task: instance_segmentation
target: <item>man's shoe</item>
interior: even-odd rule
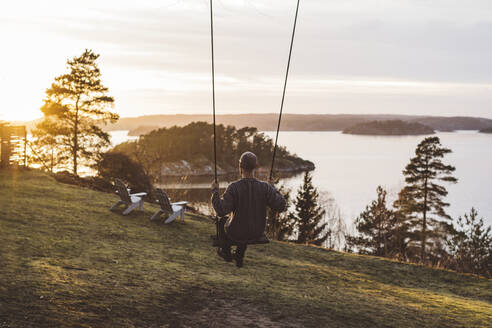
[[[232,257],[231,253],[226,251],[221,248],[218,248],[217,252],[218,256],[219,256],[225,260],[223,261],[230,262],[232,261]]]
[[[243,267],[243,257],[238,255],[236,251],[234,254],[234,259],[236,263],[236,266],[239,268]]]

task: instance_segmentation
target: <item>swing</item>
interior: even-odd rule
[[[300,0],[297,0],[297,4],[296,9],[293,28],[290,45],[288,60],[284,82],[283,90],[277,128],[275,141],[269,177],[269,181],[272,181],[274,174],[274,165],[276,156],[278,140],[283,109],[289,72],[292,52],[298,14]],[[214,180],[216,184],[218,182],[217,173],[217,166],[216,133],[215,88],[215,78],[214,55],[213,8],[213,0],[210,0],[211,46],[211,57],[212,79],[213,130],[214,142]],[[216,216],[214,219],[216,227],[216,235],[212,237],[212,246],[217,247],[221,247],[221,239],[222,241],[221,230],[219,225],[223,223],[227,217],[221,218]],[[270,242],[264,232],[258,239],[246,242],[248,245],[261,244],[266,244]],[[236,242],[231,244],[237,246]]]

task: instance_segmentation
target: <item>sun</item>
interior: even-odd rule
[[[6,32],[0,35],[7,51],[1,51],[0,56],[0,120],[17,121],[28,121],[42,117],[40,109],[45,95],[45,91],[51,84],[55,76],[63,72],[67,55],[63,52],[46,51],[46,43],[54,43],[40,32],[30,30],[26,27],[14,28],[7,26]]]
[[[0,120],[15,121],[26,121],[35,119],[42,116],[40,109],[44,95],[44,91],[49,85],[45,75],[45,68],[42,64],[42,58],[33,63],[33,58],[27,58],[27,54],[32,54],[32,50],[17,43],[11,42],[10,44],[14,45],[11,52],[5,52],[1,54],[2,60],[2,69],[0,73]]]
[[[0,92],[1,96],[0,105],[0,120],[11,121],[29,121],[38,118],[42,116],[40,109],[42,102],[44,91],[42,87],[30,84],[23,84],[19,81],[13,81],[9,79],[2,79],[0,81]]]

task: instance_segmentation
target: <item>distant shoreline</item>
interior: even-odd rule
[[[390,137],[413,136],[423,136],[427,134],[393,134],[395,135],[387,134],[358,134],[346,133],[346,135],[359,136],[365,136],[386,137]],[[491,134],[491,132],[484,132],[479,130],[471,129],[465,129],[461,130],[459,129],[457,130],[449,131],[445,131],[435,130],[435,133],[456,133],[465,132],[476,133]],[[298,132],[300,133],[305,132],[327,132],[344,134],[342,130],[286,130],[282,131],[281,129],[280,133],[285,132]],[[140,136],[138,135],[133,135],[129,134],[130,131],[126,130],[112,130],[111,132],[121,132],[123,131],[128,132],[128,137],[137,138]],[[261,133],[276,133],[276,130],[260,130]]]
[[[458,131],[478,131],[492,129],[492,119],[479,117],[456,116],[452,117],[440,116],[406,115],[376,114],[367,115],[353,114],[283,114],[280,131],[342,131],[351,126],[365,122],[376,121],[401,120],[406,122],[423,124],[437,131],[445,132]],[[106,132],[124,130],[134,132],[130,135],[136,136],[144,134],[151,129],[176,126],[183,126],[196,121],[212,122],[211,115],[174,114],[170,115],[150,115],[135,117],[122,117],[116,124],[100,125]],[[255,127],[262,132],[276,131],[278,120],[278,114],[270,113],[266,114],[227,114],[217,115],[217,124],[230,125],[240,128],[245,127]],[[29,131],[41,120],[37,120],[15,123],[26,125]]]
[[[492,127],[492,119],[476,117],[455,117],[408,115],[370,115],[342,114],[338,115],[330,114],[283,114],[280,131],[342,131],[352,126],[373,121],[382,121],[399,120],[413,124],[423,124],[436,131],[481,130]],[[130,135],[136,136],[144,134],[158,128],[168,128],[174,126],[183,126],[195,121],[212,122],[212,115],[188,115],[178,114],[176,115],[158,115],[122,118],[115,124],[102,127],[107,131],[122,130],[132,131]],[[231,114],[229,115],[217,115],[217,124],[230,125],[237,128],[248,127],[254,127],[263,132],[276,130],[278,119],[278,114]]]

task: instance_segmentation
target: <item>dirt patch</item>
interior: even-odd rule
[[[242,303],[239,301],[215,300],[196,313],[185,320],[185,327],[231,328],[240,327],[284,328],[283,327],[295,328],[303,327],[300,323],[293,322],[292,318],[286,318],[279,315],[276,319],[274,314],[268,313],[252,304]]]

